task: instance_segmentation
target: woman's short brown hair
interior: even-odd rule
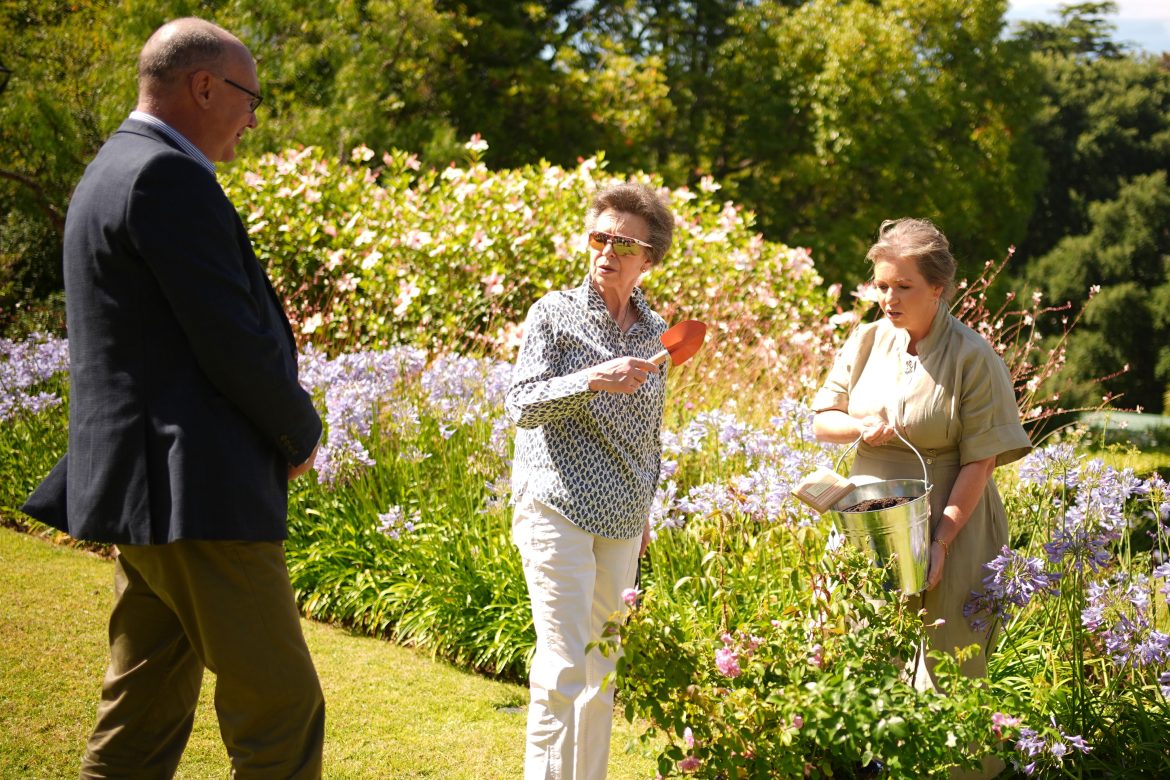
[[[633,183],[620,183],[600,190],[596,193],[586,212],[585,222],[587,230],[592,230],[601,214],[608,210],[634,215],[643,219],[649,227],[648,243],[653,247],[648,252],[650,263],[655,266],[663,259],[672,244],[674,221],[672,213],[655,190],[645,184]]]
[[[902,218],[897,220],[886,220],[880,226],[877,240],[867,252],[866,259],[875,263],[879,260],[893,258],[914,258],[918,269],[929,285],[942,288],[941,298],[948,303],[956,290],[955,277],[957,263],[951,253],[948,238],[928,219]]]

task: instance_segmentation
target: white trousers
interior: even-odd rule
[[[600,639],[603,626],[615,613],[627,610],[620,593],[634,584],[640,536],[627,540],[612,540],[585,532],[550,506],[526,496],[516,506],[512,525],[513,539],[521,555],[530,596],[537,641],[531,670],[524,780],[594,780],[606,777],[613,715],[614,689],[612,683],[602,690],[602,679],[616,667],[617,655],[604,656],[598,649],[586,653],[586,645]]]

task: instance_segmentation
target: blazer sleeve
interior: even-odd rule
[[[145,165],[135,181],[127,205],[126,223],[130,240],[156,278],[205,375],[216,388],[245,414],[272,442],[291,464],[304,463],[319,440],[323,426],[308,393],[299,385],[289,337],[263,312],[265,290],[255,291],[244,264],[257,262],[238,231],[236,213],[214,177],[184,154],[176,153],[159,155]]]

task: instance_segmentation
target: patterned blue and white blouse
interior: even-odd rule
[[[552,507],[587,532],[618,540],[639,536],[648,517],[659,476],[661,450],[660,435],[664,409],[666,367],[652,374],[634,394],[589,391],[586,369],[617,357],[634,356],[647,359],[663,349],[660,340],[667,323],[648,306],[640,289],[634,289],[631,300],[640,317],[624,334],[588,278],[577,288],[549,293],[530,307],[525,333],[505,403],[506,411],[517,427],[512,478],[513,504],[526,494]]]

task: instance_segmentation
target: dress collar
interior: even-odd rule
[[[950,330],[950,326],[953,319],[948,304],[940,299],[939,305],[928,333],[917,345],[917,351],[920,358],[936,349],[942,342],[946,333]]]

